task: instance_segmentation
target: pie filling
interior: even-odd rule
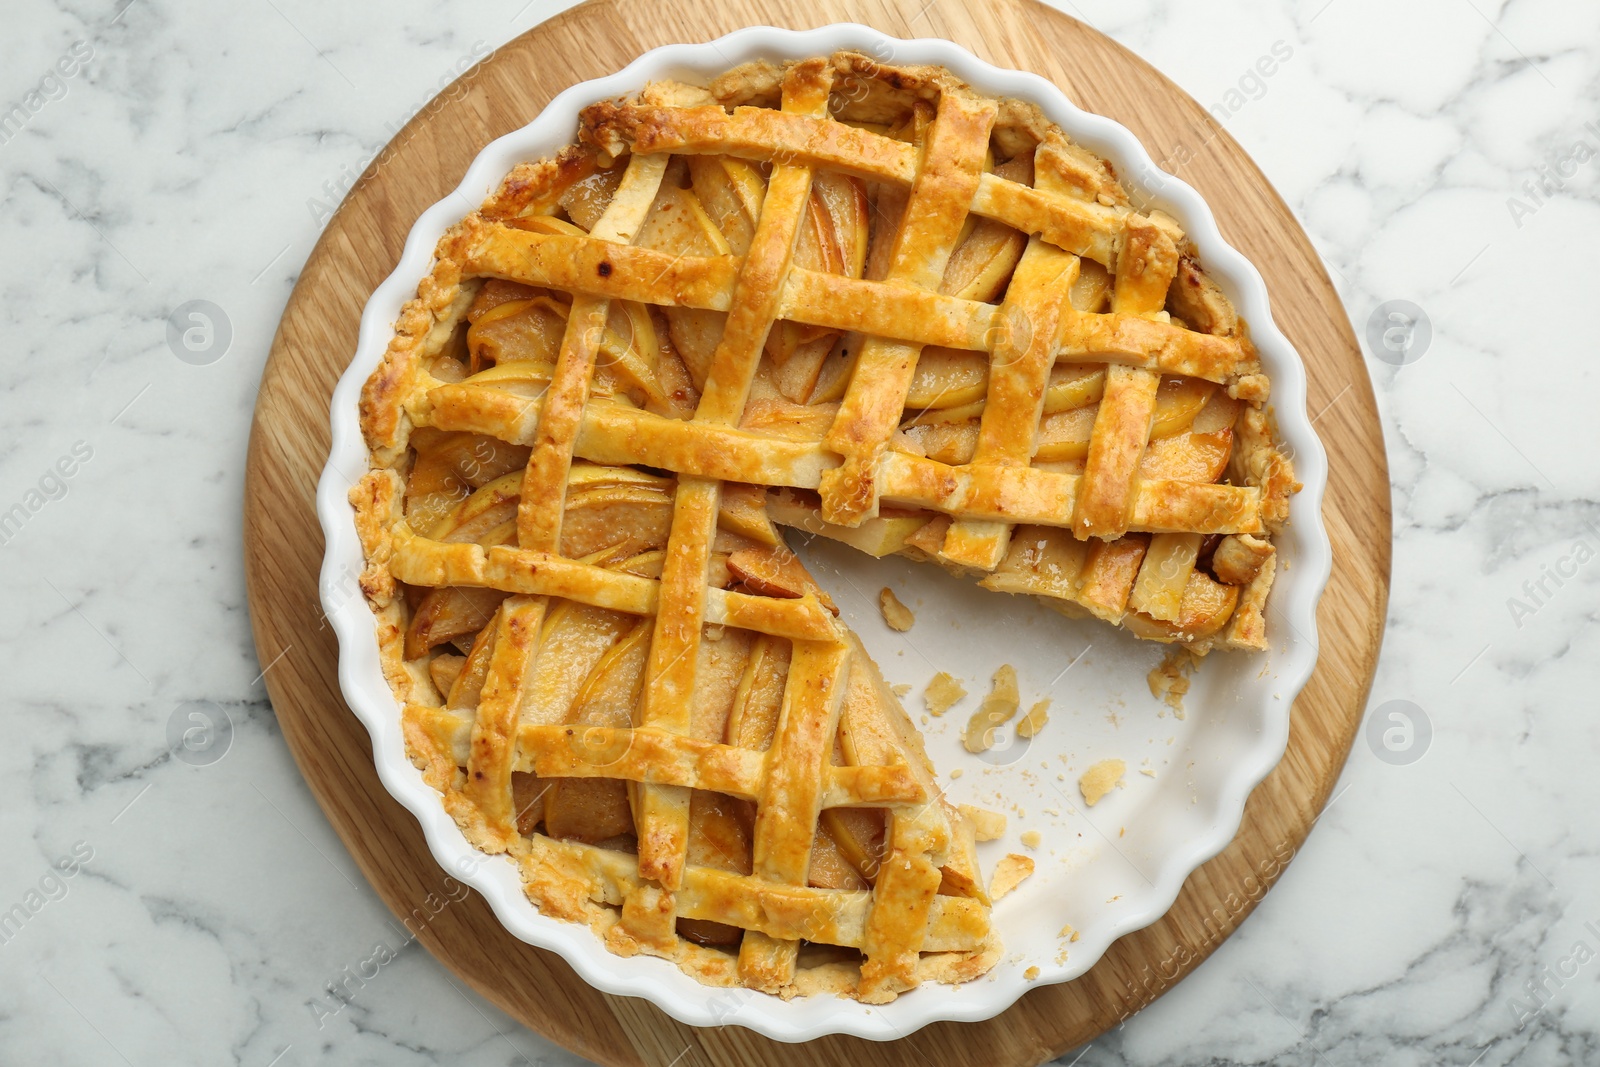
[[[1030,104],[981,96],[939,67],[888,67],[860,54],[842,53],[788,64],[750,63],[701,86],[656,82],[631,101],[586,108],[576,143],[549,159],[519,165],[482,207],[449,230],[361,400],[373,468],[350,493],[368,563],[362,577],[411,754],[473,845],[517,863],[530,899],[545,914],[588,924],[614,953],[664,956],[701,981],[788,996],[826,991],[883,1003],[924,981],[966,982],[1000,958],[970,815],[944,800],[917,732],[867,654],[783,538],[780,526],[835,538],[875,556],[898,552],[1191,651],[1267,648],[1265,605],[1294,478],[1266,406],[1268,385],[1245,327],[1173,218],[1134,210],[1111,165],[1074,144]]]

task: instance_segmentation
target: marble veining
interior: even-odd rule
[[[0,577],[6,591],[0,638],[10,743],[0,757],[0,1063],[583,1063],[510,1020],[437,965],[371,892],[317,808],[278,735],[250,638],[239,555],[242,458],[260,370],[285,298],[333,206],[394,131],[469,62],[568,5],[548,0],[397,0],[384,14],[298,0],[218,6],[168,0],[20,0],[0,41],[0,301],[11,357],[0,363]],[[1253,154],[1306,226],[1368,347],[1391,462],[1396,539],[1389,630],[1368,721],[1330,807],[1276,888],[1234,938],[1145,1012],[1060,1063],[1086,1066],[1600,1063],[1600,878],[1596,607],[1600,581],[1600,472],[1588,310],[1594,303],[1593,247],[1600,243],[1600,6],[1575,0],[1230,0],[1217,4],[1061,0],[1060,6],[1141,53],[1201,101]]]

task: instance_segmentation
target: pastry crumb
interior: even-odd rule
[[[1069,942],[1076,942],[1080,935],[1072,925],[1069,923],[1063,926],[1058,936],[1067,938]]]
[[[958,767],[952,769],[949,773],[949,777],[952,779],[960,778],[964,772],[962,768]]]
[[[1088,769],[1079,779],[1079,787],[1087,806],[1092,807],[1114,788],[1120,785],[1126,768],[1123,760],[1114,758],[1100,761]]]
[[[980,842],[996,840],[1004,834],[1006,828],[1007,820],[1004,814],[968,805],[959,805],[959,809],[963,815],[967,817],[974,827],[976,840]]]
[[[1031,848],[1037,848],[1041,841],[1041,835],[1039,831],[1035,830],[1029,830],[1022,833],[1020,838],[1024,846]]]
[[[1266,565],[1274,559],[1276,552],[1270,541],[1246,534],[1234,534],[1224,537],[1213,552],[1212,570],[1219,581],[1229,585],[1244,586],[1252,582]]]
[[[1190,676],[1201,660],[1189,649],[1176,645],[1147,676],[1147,682],[1152,696],[1163,701],[1180,720],[1185,717],[1183,699],[1189,690],[1191,682]]]
[[[891,588],[885,586],[880,591],[878,599],[881,614],[886,624],[892,629],[898,632],[909,631],[915,623],[915,617],[909,608],[900,601]]]
[[[1015,667],[1006,664],[997,669],[993,677],[990,691],[968,722],[963,739],[964,746],[970,753],[980,753],[988,750],[994,743],[996,729],[1014,717],[1020,705]]]
[[[968,694],[958,679],[945,672],[938,672],[929,682],[925,688],[923,697],[929,712],[936,716],[941,716]]]
[[[1036,980],[1039,976],[1041,972],[1039,967],[1035,965],[1027,968],[1024,973],[1025,980],[1032,981]]]
[[[1024,738],[1032,738],[1048,723],[1048,711],[1051,702],[1047,697],[1034,703],[1024,717],[1018,721],[1016,728],[1017,736]]]
[[[897,698],[903,699],[910,693],[913,687],[908,683],[898,683],[891,686],[891,690]]]
[[[1033,873],[1035,864],[1031,858],[1010,852],[996,865],[989,892],[992,901],[997,902],[1016,888],[1019,884]]]

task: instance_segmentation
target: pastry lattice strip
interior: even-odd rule
[[[578,297],[569,316],[552,382],[547,390],[523,482],[517,518],[518,543],[527,550],[548,553],[557,548],[576,427],[582,418],[608,303],[604,298]],[[479,702],[467,771],[468,789],[484,813],[491,831],[508,844],[516,835],[511,769],[516,747],[515,736],[530,667],[538,650],[537,640],[548,603],[546,598],[517,594],[502,604],[495,617],[495,643]],[[640,156],[631,160],[616,194],[595,228],[601,239],[624,239],[637,232],[654,200],[665,169],[665,159]]]
[[[702,635],[711,542],[716,528],[720,484],[715,480],[680,476],[642,707],[644,725],[659,724],[675,734],[686,734],[688,698],[695,681],[696,650]],[[729,315],[707,374],[707,384],[692,422],[716,425],[735,423],[743,409],[774,314],[773,297],[792,259],[801,202],[809,195],[810,170],[780,167],[773,172],[762,216],[735,285],[736,307]],[[637,808],[640,871],[658,880],[668,891],[680,888],[687,847],[690,795],[680,787],[644,786]],[[838,693],[817,686],[809,671],[801,670],[799,679],[792,674],[785,692],[783,719],[837,716]],[[784,107],[809,111],[826,107],[831,72],[817,63],[793,67],[784,87]],[[782,970],[764,936],[757,933],[741,946],[741,973],[759,968],[754,956],[764,956],[767,970]],[[757,810],[756,870],[767,875],[761,854],[764,804]],[[796,644],[794,669],[810,663],[813,645]],[[792,953],[776,985],[786,985],[793,968]],[[815,811],[806,824],[808,840],[815,826]],[[669,901],[662,920],[671,920]]]
[[[575,454],[599,463],[643,465],[705,478],[814,490],[837,461],[821,441],[797,441],[773,437],[758,431],[688,422],[605,401],[593,401],[587,409],[577,435]],[[884,502],[971,518],[1070,527],[1084,476],[1030,467],[988,467],[951,464],[892,450],[882,457],[878,478]],[[1258,487],[1146,479],[1133,486],[1127,525],[1132,530],[1218,533],[1262,531]],[[412,408],[415,423],[447,430],[485,433],[515,444],[532,443],[541,401],[484,385],[438,384]]]
[[[944,93],[928,128],[922,132],[910,189],[894,238],[884,286],[895,291],[937,289],[961,234],[971,196],[979,183],[996,108],[995,102],[962,94]],[[840,466],[822,472],[819,488],[824,519],[853,526],[878,513],[878,469],[888,441],[898,425],[922,346],[913,340],[869,331],[858,350],[855,370],[824,444],[841,458]]]
[[[822,809],[822,775],[837,734],[845,673],[849,668],[849,647],[837,640],[795,642],[783,701],[755,819],[752,857],[753,875],[781,884],[802,885],[806,880],[817,821]],[[810,195],[812,172],[808,166],[784,164],[773,169],[751,243],[735,288],[735,302],[712,360],[695,421],[723,425],[737,425],[756,374],[767,336],[777,318],[777,296],[793,262],[801,211]],[[798,941],[752,931],[741,941],[739,967],[744,982],[759,989],[778,990],[791,985],[798,956]],[[832,68],[818,63],[796,65],[784,80],[783,111],[804,116],[826,111],[832,80]],[[716,482],[696,482],[692,489],[704,493],[710,505],[698,532],[707,545],[715,527]]]
[[[995,342],[989,373],[989,386],[971,467],[1027,468],[1031,464],[1037,435],[1017,432],[1022,426],[1038,427],[1042,418],[1047,388],[1069,292],[1079,273],[1079,257],[1031,236],[1006,290],[1005,302],[998,314],[1006,326]],[[958,565],[991,571],[1002,561],[1010,542],[1011,524],[1003,520],[963,518],[953,523],[945,535],[939,556]],[[1036,183],[1045,193],[1057,190],[1049,170],[1035,165]]]
[[[534,232],[479,217],[470,217],[447,239],[465,274],[658,306],[728,312],[744,257],[675,255],[654,249],[614,244],[578,234]],[[810,325],[957,349],[987,351],[1006,324],[993,305],[960,297],[797,267],[790,272],[778,296],[778,317]],[[1198,333],[1171,324],[1125,314],[1081,312],[1065,307],[1057,360],[1080,356],[1232,385],[1260,371],[1258,359],[1234,338]]]
[[[554,554],[510,547],[434,541],[414,534],[402,521],[394,528],[392,568],[397,579],[421,587],[450,586],[493,589],[529,597],[552,596],[626,614],[654,617],[661,600],[660,581],[563,558]],[[830,640],[837,633],[828,611],[812,593],[793,599],[779,599],[728,590],[708,589],[704,621],[710,625],[723,625],[796,640]]]

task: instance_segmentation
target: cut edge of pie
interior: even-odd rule
[[[1191,651],[1267,648],[1265,608],[1289,496],[1299,488],[1267,407],[1268,382],[1243,323],[1174,219],[1134,210],[1111,165],[1074,143],[1029,103],[983,97],[940,67],[896,67],[844,52],[785,64],[747,63],[703,86],[655,82],[630,101],[585,108],[576,145],[514,169],[481,208],[448,230],[360,401],[373,468],[351,491],[385,675],[401,706],[408,751],[475,848],[510,855],[541,912],[590,926],[611,952],[663,956],[700,981],[793,996],[827,991],[883,1003],[924,981],[967,982],[1000,958],[969,817],[943,798],[917,732],[871,660],[773,524],[833,537],[879,557],[895,551]]]

